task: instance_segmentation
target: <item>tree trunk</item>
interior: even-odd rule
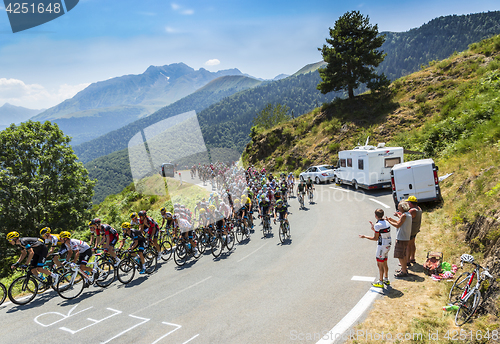
[[[353,89],[351,86],[348,86],[348,91],[349,99],[353,99],[354,98],[354,94]]]

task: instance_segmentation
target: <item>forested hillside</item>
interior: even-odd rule
[[[378,72],[383,72],[391,80],[395,80],[400,77],[419,70],[421,65],[425,65],[434,60],[442,60],[456,52],[464,51],[471,44],[500,33],[500,11],[463,15],[455,15],[436,18],[418,28],[401,33],[391,32],[383,32],[387,37],[381,49],[388,55],[378,68]]]

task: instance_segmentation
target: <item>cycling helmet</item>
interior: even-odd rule
[[[143,217],[146,216],[146,212],[144,209],[143,211],[139,211],[139,214],[138,212],[139,217]]]
[[[67,231],[64,231],[59,234],[60,239],[70,238],[71,237],[71,233]]]
[[[160,210],[160,212],[163,212],[161,213],[166,212],[166,208],[164,207],[163,206]]]
[[[95,223],[93,224],[99,225],[101,222],[100,218],[94,218],[92,221]]]
[[[130,218],[133,219],[137,217],[139,215],[135,212],[134,212],[130,214]]]
[[[210,205],[209,208],[210,211],[214,211],[216,209],[215,205]]]
[[[462,254],[460,258],[462,262],[469,263],[473,263],[474,261],[474,257],[472,255],[466,254]]]
[[[283,201],[281,199],[277,201],[276,204],[278,206],[282,206],[283,205]]]
[[[18,236],[20,236],[18,232],[14,231],[8,233],[6,239],[10,241],[11,240],[18,238],[20,237]]]
[[[201,214],[203,214],[207,211],[203,208],[201,208],[199,212]]]
[[[264,194],[263,195],[262,193],[261,198],[263,201],[266,197],[266,195]]]
[[[235,204],[240,204],[240,199],[236,198],[234,201]]]
[[[128,222],[123,222],[121,226],[123,230],[124,229],[129,229],[131,228],[131,224]]]
[[[91,227],[96,225],[94,221],[95,220],[92,220],[88,222],[88,226]]]
[[[49,227],[45,227],[40,230],[40,235],[42,236],[48,233],[49,234],[51,233],[51,229]]]

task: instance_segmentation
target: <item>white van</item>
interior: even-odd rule
[[[406,199],[412,195],[416,197],[419,203],[433,201],[440,201],[442,198],[439,183],[438,173],[438,168],[432,159],[421,159],[395,165],[391,172],[391,179],[393,198],[396,206],[402,200]]]
[[[377,147],[369,145],[359,146],[352,150],[339,151],[339,161],[337,169],[335,171],[335,182],[338,184],[345,184],[352,185],[355,189],[362,188],[366,189],[391,188],[391,168],[395,165],[404,162],[403,147],[385,147],[385,143],[379,143]]]

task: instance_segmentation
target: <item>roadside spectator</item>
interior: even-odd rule
[[[397,228],[397,232],[396,243],[394,251],[394,258],[398,258],[402,269],[396,271],[395,277],[400,278],[407,277],[408,273],[407,266],[407,252],[409,240],[410,240],[412,219],[411,214],[408,212],[410,207],[407,201],[401,201],[398,205],[398,209],[400,213],[393,214],[398,217],[398,220],[386,217],[386,220],[393,226]]]
[[[409,213],[411,214],[412,218],[411,234],[410,239],[408,246],[408,251],[407,260],[408,264],[416,263],[415,259],[416,247],[415,242],[416,236],[420,231],[422,215],[422,209],[418,206],[417,202],[417,198],[414,196],[410,196],[407,200],[410,206]]]
[[[375,209],[375,217],[377,221],[375,225],[370,221],[371,228],[374,232],[374,236],[370,237],[363,235],[359,235],[360,238],[365,238],[370,240],[377,241],[376,259],[379,272],[379,281],[371,284],[375,287],[383,288],[384,284],[389,286],[390,282],[388,276],[388,263],[387,265],[388,256],[391,246],[390,226],[389,222],[383,219],[384,215],[384,211],[381,209]]]

